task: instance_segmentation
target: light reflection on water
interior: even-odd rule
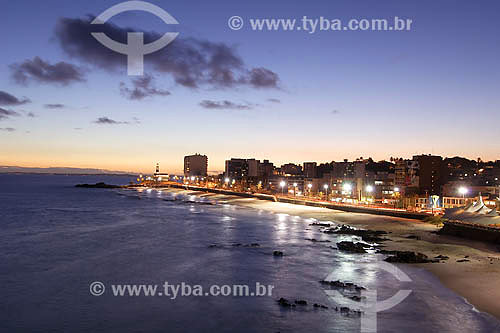
[[[274,331],[325,332],[359,332],[360,317],[344,316],[332,310],[315,310],[311,305],[293,310],[278,307],[277,298],[300,299],[332,306],[325,292],[325,287],[318,282],[330,275],[338,279],[377,289],[381,298],[388,298],[398,290],[406,287],[378,269],[371,254],[350,254],[330,249],[338,240],[353,240],[349,235],[326,235],[310,223],[326,221],[281,213],[273,214],[265,209],[255,210],[231,204],[218,205],[186,204],[181,201],[201,201],[198,196],[165,190],[154,193],[140,189],[115,191],[75,189],[70,184],[98,182],[84,177],[2,177],[0,190],[0,200],[5,208],[1,211],[2,231],[0,235],[0,272],[4,289],[2,312],[10,314],[2,324],[7,331],[90,331],[94,332],[119,331],[181,331],[253,332]],[[443,287],[427,272],[410,267],[403,267],[412,279],[412,294],[398,306],[379,315],[379,332],[430,332],[441,331],[494,332],[499,322],[483,314],[474,312],[462,299]],[[89,282],[98,280],[104,283],[162,283],[167,280],[173,283],[183,282],[208,286],[212,284],[252,284],[257,281],[276,286],[272,297],[249,298],[227,297],[185,297],[174,300],[146,297],[118,298],[107,295],[92,297],[88,291]],[[204,202],[215,200],[233,200],[220,197],[203,197]],[[245,244],[258,243],[258,247],[231,246],[235,243]],[[284,257],[273,257],[273,250],[284,251]],[[329,239],[331,243],[311,242],[313,238],[319,240]],[[163,201],[175,198],[180,201]]]

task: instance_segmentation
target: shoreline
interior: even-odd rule
[[[228,203],[255,209],[300,216],[306,218],[314,218],[320,221],[329,221],[347,225],[357,228],[387,231],[389,240],[383,243],[385,250],[390,250],[420,252],[431,258],[439,255],[448,256],[448,260],[439,263],[409,264],[422,268],[436,276],[443,285],[462,297],[476,309],[489,314],[500,320],[500,304],[497,300],[500,296],[500,290],[494,287],[500,286],[500,253],[495,245],[483,242],[436,234],[440,227],[421,221],[396,217],[339,211],[334,209],[315,207],[261,200],[254,198],[245,198],[223,194],[209,194],[204,197],[212,197]],[[180,193],[187,193],[199,196],[204,193],[193,190],[166,188],[164,190]],[[461,263],[456,260],[466,260]]]
[[[357,205],[341,204],[331,202],[310,200],[307,198],[302,199],[293,197],[282,197],[270,194],[242,192],[238,192],[226,189],[212,188],[208,188],[196,186],[179,184],[170,184],[154,186],[151,188],[167,188],[216,194],[234,196],[245,198],[252,198],[261,200],[305,206],[316,207],[338,210],[346,212],[390,216],[419,220],[423,220],[431,215],[423,213],[407,211],[408,210],[397,209],[370,207],[365,207]],[[142,185],[128,185],[123,188],[133,188],[142,187]]]

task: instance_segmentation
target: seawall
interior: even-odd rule
[[[498,244],[500,244],[500,229],[487,226],[455,221],[447,221],[439,232],[439,234],[447,235],[476,240]]]

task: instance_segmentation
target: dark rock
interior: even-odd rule
[[[386,235],[387,233],[386,231],[376,230],[369,230],[355,229],[347,225],[342,225],[338,228],[331,228],[324,231],[325,233],[336,234],[344,234],[353,235],[361,237],[363,241],[372,243],[373,242],[383,242],[389,239],[380,237],[382,235]]]
[[[79,184],[75,185],[75,187],[82,188],[100,188],[105,189],[122,188],[122,186],[116,185],[112,185],[106,184],[103,182],[98,182],[100,183],[92,184]]]
[[[425,254],[412,252],[413,251],[394,251],[394,255],[390,256],[383,260],[387,261],[385,262],[396,263],[425,263],[436,262],[436,260],[430,260]]]
[[[323,305],[316,303],[315,303],[312,305],[316,308],[328,309],[328,306]]]
[[[384,250],[382,249],[378,251],[378,253],[383,254],[395,254],[399,251],[393,250]]]
[[[340,307],[340,311],[343,313],[347,313],[351,310],[347,307]]]
[[[354,301],[359,302],[361,301],[361,297],[356,295],[348,297]]]
[[[367,253],[365,249],[365,247],[369,247],[368,245],[361,243],[357,242],[357,243],[347,241],[343,241],[338,243],[337,244],[337,248],[340,250],[348,252],[359,253]]]
[[[306,305],[308,304],[307,301],[303,300],[295,300],[295,304],[300,305]]]
[[[328,281],[322,280],[318,282],[322,283],[320,284],[325,284],[335,288],[346,289],[352,289],[357,291],[364,290],[365,290],[365,288],[361,286],[359,286],[353,283],[347,282],[342,282],[338,280],[334,281]]]
[[[333,225],[330,223],[323,223],[319,222],[315,222],[310,224],[311,226],[315,226],[330,227]]]
[[[273,256],[277,256],[281,257],[283,256],[283,252],[282,251],[278,251],[276,250],[274,251],[273,252]]]
[[[287,307],[295,307],[295,304],[290,303],[287,299],[283,298],[281,298],[277,301],[280,306]]]
[[[448,260],[449,258],[448,256],[440,255],[434,257],[435,259],[444,260]]]
[[[466,259],[460,259],[455,262],[457,262],[461,263],[462,262],[470,262],[470,260]]]
[[[241,246],[243,244],[239,243],[235,243],[233,244],[232,245],[232,246],[237,247]]]

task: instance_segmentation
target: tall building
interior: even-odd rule
[[[249,176],[249,165],[248,160],[239,158],[231,158],[230,160],[226,160],[225,165],[225,170],[224,175],[232,180],[240,180]]]
[[[303,165],[303,171],[304,177],[309,178],[316,178],[318,177],[317,168],[317,163],[315,162],[304,162]]]
[[[273,164],[266,160],[262,162],[253,158],[251,159],[231,158],[230,160],[226,160],[225,167],[224,176],[232,180],[238,180],[236,181],[244,180],[250,183],[254,183],[260,181],[265,183],[273,174],[274,168]]]
[[[288,163],[281,166],[281,171],[283,175],[302,175],[302,167],[299,165],[297,165],[292,163]]]
[[[184,156],[184,175],[187,177],[196,176],[200,176],[204,177],[207,176],[208,160],[206,155],[195,154],[195,155]]]
[[[419,155],[412,158],[418,162],[419,170],[419,190],[421,194],[434,195],[441,195],[441,187],[444,183],[445,176],[444,173],[445,168],[442,156],[426,155]]]
[[[275,169],[273,163],[272,163],[268,160],[263,160],[263,162],[260,162],[259,165],[259,177],[260,177],[266,180],[270,178],[273,174]]]

